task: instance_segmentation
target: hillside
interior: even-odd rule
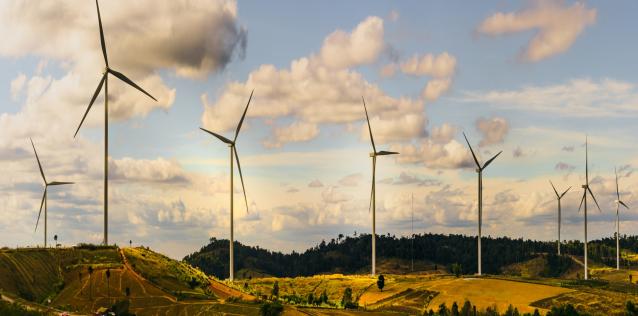
[[[116,302],[127,301],[130,311],[138,315],[154,315],[158,313],[176,315],[182,314],[186,315],[207,312],[256,315],[258,311],[258,305],[247,303],[225,303],[230,297],[236,297],[248,301],[253,299],[250,295],[242,293],[206,275],[200,271],[185,263],[176,261],[144,248],[125,248],[88,246],[84,247],[57,249],[7,249],[0,251],[0,283],[6,300],[25,300],[26,305],[36,309],[44,310],[50,307],[82,314],[113,306]]]
[[[235,241],[236,270],[239,278],[258,277],[289,277],[336,273],[347,274],[364,273],[370,269],[370,235],[363,234],[355,237],[340,235],[328,242],[324,241],[302,253],[294,252],[286,254],[257,247],[246,246]],[[432,270],[434,263],[439,270],[450,271],[452,264],[459,264],[463,274],[475,273],[477,269],[476,244],[476,237],[459,235],[424,234],[415,236],[413,249],[411,249],[412,242],[409,238],[384,235],[379,235],[377,243],[377,257],[381,267],[387,273],[399,274],[411,272],[409,263],[414,255],[415,266],[420,270]],[[483,272],[490,274],[500,274],[507,266],[536,258],[540,254],[550,254],[556,252],[556,244],[552,242],[517,239],[483,237]],[[228,241],[211,238],[209,244],[184,258],[185,261],[207,273],[221,279],[228,278]],[[607,239],[601,241],[592,241],[589,245],[589,258],[597,262],[608,263],[612,250]],[[562,245],[563,253],[574,256],[583,256],[583,245],[578,241],[569,241]],[[627,252],[637,253],[638,242],[634,242],[635,237],[625,237],[624,244],[628,247]],[[623,263],[632,263],[627,255]],[[384,267],[383,262],[392,262]]]

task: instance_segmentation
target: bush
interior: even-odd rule
[[[545,315],[550,316],[577,316],[581,315],[576,310],[573,305],[569,304],[560,306],[557,307],[555,306]]]
[[[279,302],[275,301],[276,302],[267,302],[261,305],[260,310],[260,312],[259,312],[261,316],[277,316],[282,314],[283,310],[283,306]]]
[[[637,306],[631,301],[627,301],[626,306],[626,314],[629,316],[638,316],[638,306]]]
[[[44,313],[38,312],[36,311],[28,310],[21,306],[16,303],[11,304],[4,301],[0,301],[0,315],[7,316],[36,316],[47,315]]]

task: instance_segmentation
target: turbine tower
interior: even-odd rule
[[[561,236],[560,238],[561,230],[561,200],[571,188],[571,186],[563,192],[564,193],[559,194],[552,182],[551,183],[551,180],[549,181],[556,195],[557,200],[558,204],[558,223],[557,227],[558,229],[557,250],[559,257],[561,254]]]
[[[30,139],[35,155],[41,175],[45,186],[42,199],[37,221],[35,226],[34,233],[37,229],[42,211],[44,205],[44,248],[48,247],[47,246],[47,226],[48,222],[47,217],[47,192],[49,186],[55,186],[60,185],[73,184],[73,182],[56,182],[58,181],[47,182],[46,178],[43,171],[37,152],[33,143],[32,139]]]
[[[102,88],[104,85],[104,118],[105,122],[104,127],[104,202],[104,238],[103,243],[108,246],[108,73],[114,76],[145,94],[155,101],[158,101],[151,95],[123,74],[109,67],[106,48],[100,13],[98,0],[96,1],[101,47],[105,64],[105,68],[100,81],[96,89],[77,129],[74,135],[74,139],[76,137],[85,119]]]
[[[584,279],[587,280],[588,278],[588,248],[587,231],[588,227],[587,220],[587,194],[589,194],[595,203],[599,211],[602,212],[596,199],[594,195],[589,186],[588,169],[588,143],[586,137],[585,149],[586,147],[586,167],[585,171],[586,181],[584,185],[582,185],[583,191],[583,195],[579,207],[579,213],[584,204],[584,207],[584,261]]]
[[[620,205],[624,206],[627,209],[629,209],[627,205],[620,198],[618,180],[618,176],[616,168],[615,167],[616,184],[616,188],[617,198],[615,202],[616,204],[616,239],[617,265],[617,269],[618,271],[620,267],[619,236],[619,211]]]
[[[393,155],[398,154],[398,152],[382,151],[377,151],[374,142],[369,118],[364,98],[362,97],[363,104],[369,131],[373,152],[369,154],[372,159],[372,183],[370,207],[372,212],[372,244],[371,271],[371,275],[374,276],[376,269],[376,189],[375,182],[376,166],[376,162],[377,156]]]
[[[201,128],[202,131],[209,133],[228,145],[230,152],[230,229],[229,268],[229,280],[234,281],[234,204],[233,199],[234,195],[233,174],[233,157],[236,160],[241,182],[246,205],[246,210],[248,213],[248,206],[244,183],[239,158],[235,147],[237,138],[244,121],[254,90],[253,90],[237,127],[235,133],[234,139],[232,141],[225,137],[211,131]]]
[[[481,247],[482,229],[482,193],[483,189],[482,180],[482,173],[485,168],[495,159],[503,152],[501,151],[488,160],[487,160],[485,164],[481,165],[478,160],[464,132],[463,135],[470,150],[474,161],[476,165],[476,171],[478,175],[478,251],[478,276],[482,275],[482,261],[481,257],[482,253]]]

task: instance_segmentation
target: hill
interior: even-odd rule
[[[340,235],[328,242],[324,241],[303,252],[283,253],[244,245],[235,241],[236,270],[239,278],[256,277],[283,277],[310,276],[320,274],[345,274],[364,273],[370,269],[370,235],[363,234],[355,237]],[[384,272],[398,274],[411,272],[409,262],[414,254],[415,265],[429,271],[436,263],[438,270],[451,271],[452,264],[459,264],[463,274],[470,274],[477,271],[476,237],[460,235],[423,234],[415,235],[413,248],[411,248],[412,239],[379,234],[377,242],[377,257],[382,268],[388,268]],[[555,242],[514,239],[503,237],[499,238],[483,237],[483,272],[490,274],[500,274],[506,266],[534,259],[540,254],[553,254],[556,250]],[[228,278],[228,241],[211,238],[208,245],[185,257],[185,261],[207,273],[221,279]],[[608,263],[611,253],[615,253],[615,248],[611,248],[607,239],[589,243],[589,258],[597,262]],[[563,244],[562,248],[564,255],[583,256],[583,244],[578,241],[570,241]],[[638,252],[638,242],[632,242],[637,238],[624,236],[623,244],[629,247],[626,251]],[[628,253],[623,263],[632,264],[637,261],[630,261]],[[391,261],[391,264],[383,266],[383,262]]]
[[[258,315],[259,306],[251,303],[231,302],[240,299],[251,302],[254,298],[238,291],[183,262],[179,262],[144,248],[125,248],[94,246],[83,246],[63,249],[5,249],[0,252],[0,281],[3,297],[7,301],[17,301],[36,310],[46,310],[50,308],[75,312],[81,314],[93,312],[103,308],[108,308],[119,302],[127,302],[128,310],[138,315],[153,315],[157,314],[184,315],[215,312],[242,315]]]

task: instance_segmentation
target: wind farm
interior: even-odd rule
[[[344,2],[335,3],[239,2],[235,0],[46,1],[7,0],[0,4],[0,66],[0,162],[0,315],[430,315],[435,316],[638,315],[638,217],[630,206],[638,192],[634,119],[638,114],[638,77],[630,71],[638,45],[625,39],[638,24],[632,2],[526,1],[452,4]],[[109,77],[121,83],[109,86]]]

